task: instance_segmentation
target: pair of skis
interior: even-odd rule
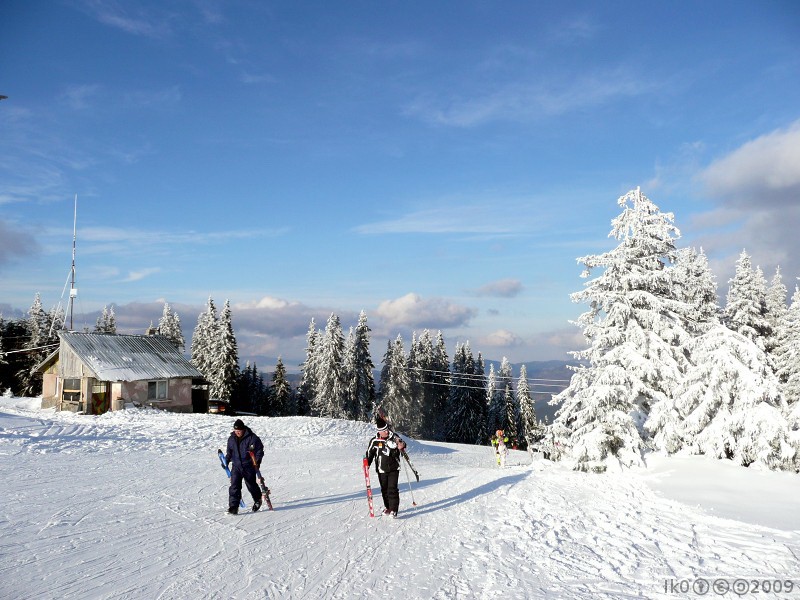
[[[262,494],[262,500],[267,506],[269,510],[274,510],[270,497],[270,490],[266,487],[264,478],[261,473],[259,468],[253,451],[249,451],[250,458],[256,470],[256,475]],[[221,464],[230,480],[231,473],[225,460],[225,456],[221,449],[218,449],[218,454]],[[245,508],[246,505],[243,499],[240,499],[240,507]]]

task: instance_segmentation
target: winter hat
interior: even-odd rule
[[[241,419],[237,419],[234,423],[233,428],[235,430],[244,430],[246,429],[245,425]]]
[[[384,419],[380,417],[377,417],[376,422],[376,426],[378,431],[383,431],[388,429],[388,425]]]

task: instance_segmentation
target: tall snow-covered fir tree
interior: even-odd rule
[[[21,365],[17,376],[20,386],[20,393],[29,397],[41,393],[42,375],[33,372],[34,367],[42,361],[49,353],[53,351],[58,342],[57,329],[53,322],[53,313],[47,313],[42,306],[40,294],[37,292],[28,313],[28,317],[23,324],[28,338],[23,346],[28,352],[24,353],[24,359],[20,361]]]
[[[716,283],[702,248],[698,252],[693,248],[685,248],[676,251],[676,259],[671,271],[673,292],[679,303],[675,304],[676,315],[684,322],[689,336],[698,336],[719,325],[721,312],[719,307]],[[676,400],[673,393],[652,406],[644,426],[649,433],[651,446],[669,453],[675,453],[683,447],[683,417],[676,407]],[[679,346],[688,357],[687,340]],[[683,363],[683,370],[689,368],[689,363]]]
[[[505,386],[504,400],[506,416],[506,426],[503,433],[508,437],[511,443],[515,445],[518,443],[519,433],[519,410],[518,401],[512,385]]]
[[[269,395],[271,402],[269,416],[288,416],[293,414],[292,391],[291,386],[286,376],[286,370],[281,358],[279,356],[272,376],[269,391]]]
[[[437,399],[440,395],[440,388],[443,384],[444,375],[437,364],[433,338],[429,330],[425,329],[418,339],[414,338],[412,342],[413,352],[409,352],[409,369],[412,386],[412,397],[417,398],[419,406],[421,427],[420,436],[426,439],[435,439],[436,435],[437,407]]]
[[[401,334],[393,342],[389,340],[383,362],[380,384],[379,405],[395,429],[415,437],[419,435],[419,430],[421,425],[418,405],[411,396],[411,386],[404,347]]]
[[[723,321],[726,326],[750,339],[762,350],[766,349],[768,337],[771,333],[771,328],[766,315],[766,291],[762,274],[759,278],[758,272],[752,268],[750,256],[743,250],[736,263],[735,275],[729,282],[729,288],[726,304],[723,313]]]
[[[520,426],[519,439],[525,442],[525,448],[539,441],[543,436],[544,432],[538,421],[535,409],[535,405],[531,395],[529,384],[527,378],[527,373],[526,364],[521,364],[520,371],[516,391],[520,409]]]
[[[780,337],[779,331],[788,312],[787,301],[788,290],[783,281],[780,267],[778,266],[767,290],[765,302],[766,308],[766,316],[770,326],[770,331],[766,341],[766,350],[772,356],[774,365],[777,359],[774,354],[780,343],[779,337]]]
[[[215,357],[220,337],[217,311],[213,299],[209,297],[205,311],[199,314],[196,326],[193,332],[191,344],[191,362],[209,383],[210,387],[210,397],[215,398],[214,393],[215,378],[216,374],[214,365]]]
[[[698,251],[694,248],[683,248],[676,251],[676,259],[671,271],[672,279],[671,287],[675,296],[682,304],[676,305],[676,309],[682,312],[681,316],[690,335],[699,335],[718,323],[720,316],[719,300],[717,290],[717,284],[709,266],[708,260],[702,248]]]
[[[796,288],[792,297],[791,303],[776,327],[776,340],[777,344],[773,352],[777,375],[783,396],[790,412],[800,403],[800,288]],[[800,428],[800,421],[796,424]]]
[[[347,345],[347,383],[348,403],[347,418],[368,421],[375,407],[376,395],[374,377],[374,365],[370,352],[370,327],[368,326],[366,313],[362,310],[359,315],[358,325],[351,330],[352,334]]]
[[[446,414],[446,440],[450,442],[473,444],[481,444],[486,442],[487,436],[486,427],[487,411],[485,395],[485,387],[476,379],[476,363],[468,342],[457,345],[454,355],[451,376],[451,382]]]
[[[349,418],[347,411],[348,385],[345,376],[345,341],[340,319],[338,315],[331,313],[328,319],[324,333],[319,341],[316,353],[316,388],[312,408],[313,412],[321,417],[338,418]]]
[[[486,401],[487,407],[487,431],[491,434],[504,427],[505,417],[505,407],[503,390],[498,388],[497,375],[494,368],[494,364],[490,364],[490,366],[487,383]]]
[[[686,359],[680,347],[689,336],[680,317],[683,303],[674,297],[671,287],[672,275],[668,267],[675,259],[675,239],[680,235],[671,213],[663,213],[637,188],[619,198],[618,203],[624,211],[612,221],[610,236],[620,241],[617,247],[603,254],[583,256],[577,260],[585,266],[583,276],[588,277],[594,268],[604,268],[602,274],[586,283],[584,290],[571,294],[572,301],[589,303],[590,308],[577,319],[588,343],[587,349],[571,353],[584,364],[576,368],[568,388],[553,398],[553,402],[561,404],[552,427],[553,436],[562,458],[572,459],[576,469],[603,471],[609,466],[641,464],[641,456],[645,446],[643,425],[652,406],[669,399],[671,391],[680,379]]]
[[[450,370],[450,362],[442,332],[438,330],[433,350],[433,366],[429,383],[433,396],[432,403],[433,413],[431,417],[434,434],[432,438],[443,441],[446,437],[446,414],[450,390],[451,375]]]
[[[317,381],[317,359],[320,334],[316,327],[314,318],[311,318],[306,337],[306,358],[300,367],[301,373],[301,378],[297,392],[298,411],[306,408],[310,413],[312,404],[315,400]],[[297,414],[304,414],[301,411]]]
[[[182,331],[179,315],[173,311],[169,304],[165,301],[162,314],[157,327],[157,332],[165,337],[174,345],[176,349],[182,353],[185,351],[185,340]]]
[[[765,352],[751,339],[720,324],[690,342],[689,348],[693,363],[678,386],[675,393],[677,407],[683,417],[683,437],[686,445],[692,452],[722,458],[730,458],[745,466],[755,463],[774,469],[795,469],[799,467],[797,444],[792,442],[790,428],[785,416],[785,409],[779,392],[777,379],[773,373]]]
[[[210,392],[212,397],[230,401],[240,373],[240,369],[238,361],[238,346],[235,336],[232,323],[232,315],[229,300],[226,300],[220,315],[218,325],[218,340],[212,363],[212,367],[214,371],[214,378]],[[244,406],[235,406],[234,408],[240,410],[253,411],[255,407],[248,405]]]
[[[509,421],[509,417],[513,414],[513,405],[516,403],[513,391],[513,368],[507,357],[503,357],[501,363],[497,378],[497,390],[496,394],[500,397],[499,401],[500,405],[498,428],[504,431],[504,435],[510,432],[515,435],[517,429],[515,420],[513,424]]]

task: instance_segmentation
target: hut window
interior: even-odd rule
[[[62,400],[73,402],[79,402],[81,394],[81,382],[80,378],[65,378],[63,381]]]
[[[157,381],[152,381],[148,382],[148,400],[167,399],[167,380],[159,380]]]

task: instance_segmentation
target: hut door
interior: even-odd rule
[[[110,383],[106,382],[94,381],[92,386],[91,403],[91,414],[99,415],[107,412],[110,408]]]

